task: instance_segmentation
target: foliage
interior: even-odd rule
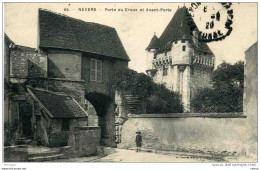
[[[171,91],[164,86],[166,85],[158,85],[157,84],[156,89],[152,95],[146,100],[146,108],[147,113],[179,113],[183,112],[183,106],[182,106],[179,94],[175,93],[176,92]]]
[[[233,65],[232,65],[228,63],[224,62],[218,66],[216,70],[213,73],[213,84],[215,88],[219,87],[220,88],[227,88],[238,87],[242,89],[243,89],[244,75],[244,62],[240,61],[238,61],[238,62]]]
[[[114,76],[112,87],[117,90],[120,91],[124,91],[130,93],[139,97],[143,99],[148,97],[154,92],[155,88],[155,83],[153,83],[152,79],[148,76],[143,73],[137,73],[136,71],[129,69],[123,69],[117,72],[116,71],[115,78]]]
[[[117,72],[116,73],[114,78],[112,82],[112,87],[117,90],[129,93],[139,97],[141,105],[145,105],[146,111],[148,113],[174,113],[178,112],[178,113],[182,112],[183,108],[182,104],[181,103],[180,96],[176,93],[169,90],[164,86],[166,85],[159,85],[153,82],[153,80],[148,76],[143,73],[137,73],[136,71],[129,69],[125,69]]]
[[[191,105],[195,112],[239,112],[243,111],[243,96],[244,68],[244,64],[241,60],[233,65],[225,62],[218,66],[216,70],[213,71],[213,88],[206,88],[198,90],[196,95],[191,101]]]

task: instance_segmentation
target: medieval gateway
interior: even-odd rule
[[[185,112],[191,112],[190,101],[194,96],[199,88],[211,87],[211,75],[214,68],[215,57],[207,44],[197,40],[199,31],[192,18],[187,16],[186,6],[179,8],[159,38],[155,34],[151,39],[150,43],[146,49],[147,53],[147,73],[156,83],[165,84],[167,88],[173,91],[178,92],[181,94]]]
[[[5,139],[5,145],[22,144],[27,144],[35,141],[39,145],[50,147],[75,146],[74,149],[79,150],[85,144],[87,149],[85,154],[92,154],[96,152],[96,144],[115,147],[115,116],[114,112],[115,108],[115,92],[111,87],[111,79],[117,71],[123,68],[128,68],[129,58],[115,29],[104,25],[79,20],[43,9],[39,9],[38,22],[38,45],[36,49],[22,46],[15,44],[5,33]],[[86,137],[81,143],[79,138]],[[74,130],[78,128],[78,135]]]

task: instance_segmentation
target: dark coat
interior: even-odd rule
[[[137,147],[141,147],[142,143],[142,136],[139,134],[136,135],[136,141],[135,139],[136,145]]]

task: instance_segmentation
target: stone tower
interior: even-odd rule
[[[202,88],[211,87],[212,83],[211,77],[214,66],[215,59],[214,55],[206,43],[198,41],[198,29],[192,18],[187,15],[186,8],[183,7],[178,9],[160,37],[158,38],[155,34],[152,38],[146,50],[147,52],[147,67],[146,71],[148,75],[152,77],[154,82],[161,84],[165,84],[168,89],[180,93],[184,107],[185,112],[191,112],[190,101],[195,95],[198,89]]]

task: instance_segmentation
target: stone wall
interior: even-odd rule
[[[85,110],[85,90],[84,81],[74,81],[66,79],[56,78],[47,78],[49,79],[45,79],[43,83],[44,83],[45,90],[46,89],[50,91],[63,93],[67,95],[72,96]]]
[[[62,123],[63,119],[61,119],[49,118],[44,111],[40,109],[41,115],[38,119],[36,115],[36,124],[37,138],[40,138],[41,144],[41,145],[51,147],[56,147],[67,146],[68,144],[70,134],[74,133],[75,129],[80,126],[87,126],[87,118],[80,118],[70,119],[69,122],[69,126],[70,124],[69,130],[62,130]]]
[[[76,52],[59,50],[48,50],[48,60],[49,58],[48,65],[48,77],[57,78],[64,78],[74,80],[81,80],[81,57],[82,57],[80,52]]]
[[[245,73],[244,80],[244,88],[243,107],[244,111],[248,116],[252,129],[251,133],[253,134],[251,140],[253,140],[257,141],[258,139],[258,106],[258,77],[257,79],[258,71],[258,43],[254,43],[245,53],[245,60],[244,75]]]
[[[117,146],[120,148],[135,148],[135,131],[141,131],[143,138],[143,148],[159,150],[182,151],[212,153],[218,153],[220,154],[224,152],[234,154],[252,156],[252,161],[256,161],[257,149],[257,140],[253,138],[254,134],[254,128],[248,118],[243,115],[239,116],[239,114],[234,114],[233,118],[217,118],[215,114],[211,116],[209,114],[203,115],[206,117],[198,117],[201,113],[191,117],[186,117],[186,114],[172,114],[172,116],[168,114],[164,115],[131,115],[122,128],[122,142]],[[223,117],[223,113],[219,117]]]
[[[203,88],[212,87],[212,71],[211,71],[207,69],[199,68],[195,67],[194,69],[194,66],[191,70],[191,82],[190,86],[191,90],[191,99],[195,96],[198,90],[199,89]]]
[[[101,133],[100,127],[93,127],[87,126],[89,127],[82,126],[84,127],[76,127],[73,133],[70,133],[68,145],[71,146],[72,146],[74,152],[74,156],[77,157],[85,156],[94,155],[97,153],[97,150],[100,145]]]
[[[29,48],[30,50],[26,51],[27,47],[26,49],[19,49],[19,45],[16,49],[12,49],[11,51],[10,58],[10,77],[17,78],[37,77],[47,77],[47,57],[45,54],[41,53],[37,53],[33,51],[32,50],[33,49]]]

